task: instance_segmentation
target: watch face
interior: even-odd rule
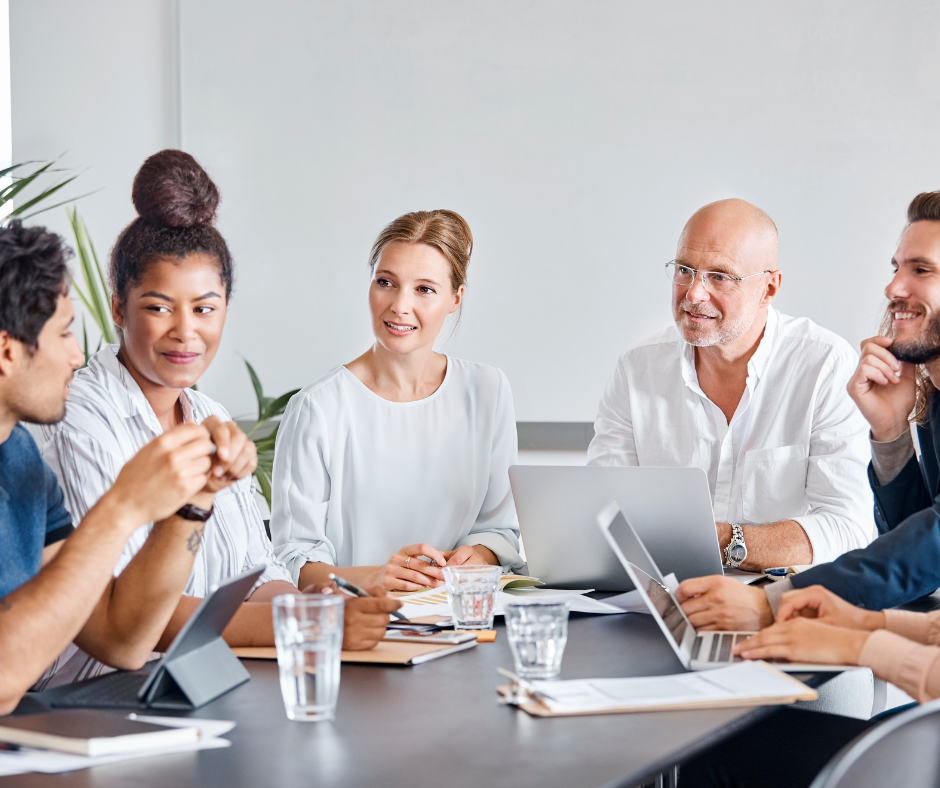
[[[740,562],[745,559],[747,552],[745,546],[740,544],[732,546],[729,551],[729,557],[736,562]]]

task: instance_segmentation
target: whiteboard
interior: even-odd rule
[[[920,191],[940,188],[940,4],[921,2],[707,2],[445,2],[422,0],[320,2],[185,0],[182,4],[183,145],[205,165],[222,190],[221,228],[233,247],[239,276],[223,349],[202,387],[237,413],[251,410],[252,397],[239,355],[252,359],[271,395],[307,383],[363,352],[372,340],[366,306],[368,249],[382,226],[406,210],[448,207],[466,216],[477,239],[463,321],[444,351],[501,367],[512,383],[518,420],[589,421],[619,352],[670,323],[669,285],[660,269],[673,256],[681,227],[697,206],[734,195],[767,209],[780,228],[781,311],[811,318],[856,344],[877,327],[890,260],[909,200]]]

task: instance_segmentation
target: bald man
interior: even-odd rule
[[[805,318],[790,318],[772,307],[783,277],[777,266],[777,228],[766,212],[742,200],[730,199],[706,205],[691,217],[681,233],[675,259],[665,266],[671,284],[674,326],[640,343],[621,356],[600,403],[588,465],[699,467],[706,471],[713,500],[719,548],[724,566],[754,571],[772,567],[829,562],[844,552],[867,545],[876,535],[867,471],[870,455],[866,423],[845,390],[859,359],[847,342]]]

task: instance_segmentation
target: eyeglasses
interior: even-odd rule
[[[715,294],[729,293],[737,289],[744,280],[765,274],[774,273],[774,271],[766,270],[742,277],[736,276],[727,272],[701,271],[673,260],[665,264],[665,272],[668,279],[675,284],[682,287],[692,287],[695,277],[699,276],[706,290]]]

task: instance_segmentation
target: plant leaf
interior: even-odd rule
[[[73,235],[85,285],[85,292],[75,283],[75,289],[99,328],[103,341],[113,344],[116,340],[114,329],[111,317],[110,296],[95,248],[85,225],[76,208],[72,207],[67,213]]]
[[[97,190],[73,197],[48,206],[43,207],[26,215],[20,216],[24,221],[47,211],[64,205],[68,205],[78,200],[96,193],[103,189],[97,189]]]
[[[260,419],[261,422],[265,422],[276,416],[281,415],[287,407],[288,403],[293,396],[298,393],[300,389],[296,389],[287,392],[269,402],[262,413]]]
[[[245,359],[244,359],[246,367],[247,367],[256,396],[258,403],[258,421],[263,421],[262,416],[264,408],[264,397],[261,382],[251,364]]]
[[[73,176],[43,191],[37,196],[29,200],[22,205],[17,207],[10,212],[9,216],[20,216],[34,205],[46,199],[74,180],[78,176]]]
[[[272,484],[271,477],[266,470],[263,470],[260,465],[253,474],[258,481],[261,492],[270,510],[272,500]]]

